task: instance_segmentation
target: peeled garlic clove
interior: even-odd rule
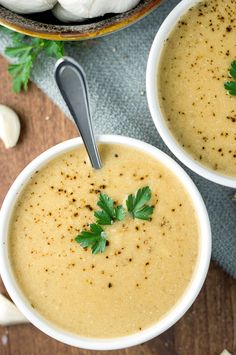
[[[219,355],[233,355],[226,349],[224,349],[222,353]]]
[[[31,1],[29,0],[0,0],[0,4],[7,8],[8,9],[21,14],[33,13],[46,11],[52,9],[53,7],[57,2],[57,0],[35,0]]]
[[[25,323],[29,322],[28,321],[24,316],[18,309],[14,304],[1,294],[0,295],[0,325],[6,326],[11,325]]]
[[[4,105],[0,105],[0,138],[3,142],[6,148],[10,148],[15,146],[19,138],[20,132],[20,123],[18,115],[10,108]]]
[[[129,10],[137,5],[141,0],[58,0],[58,3],[68,12],[64,13],[60,7],[59,10],[57,5],[56,7],[57,9],[53,11],[56,17],[60,18],[61,13],[61,18],[64,23],[68,17],[68,21],[80,21],[81,19],[99,17],[97,16],[102,16],[107,13],[121,13]]]

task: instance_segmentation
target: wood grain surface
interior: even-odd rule
[[[231,354],[236,354],[236,282],[213,263],[212,263],[203,289],[192,307],[178,323],[159,337],[142,345],[127,349],[116,351],[100,352],[81,350],[67,346],[50,338],[31,325],[24,325],[8,327],[0,327],[0,355],[98,355],[104,353],[108,355],[212,355],[218,355],[226,348]],[[38,88],[31,84],[28,94],[15,95],[11,91],[11,82],[7,72],[7,64],[4,58],[0,58],[0,104],[6,104],[15,109],[21,118],[22,130],[19,143],[14,149],[6,150],[0,141],[0,203],[1,203],[9,187],[19,172],[35,157],[49,147],[57,143],[78,135],[74,126],[49,100]],[[3,284],[0,281],[0,291],[6,294]]]

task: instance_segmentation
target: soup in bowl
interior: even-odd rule
[[[13,300],[25,316],[37,327],[54,338],[67,344],[83,348],[102,350],[122,348],[142,343],[160,334],[176,322],[190,307],[200,290],[207,273],[211,251],[211,232],[206,208],[196,187],[180,166],[160,150],[138,140],[117,136],[100,136],[98,141],[103,167],[99,170],[92,169],[81,139],[76,138],[57,145],[40,155],[25,168],[12,185],[3,204],[0,217],[0,270],[5,285]]]
[[[236,15],[235,2],[228,0],[208,0],[204,1],[184,0],[172,11],[163,23],[158,32],[152,46],[148,61],[146,81],[148,102],[152,117],[158,131],[164,141],[177,158],[198,174],[214,182],[236,188],[236,96],[232,95],[233,91],[227,90],[227,82],[232,81],[236,87],[236,78],[231,78],[229,72],[232,65],[236,67],[235,30],[234,20]]]

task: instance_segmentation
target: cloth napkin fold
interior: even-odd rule
[[[118,134],[125,135],[143,140],[159,148],[177,160],[164,144],[153,123],[149,111],[145,94],[145,75],[148,56],[151,45],[157,31],[166,16],[179,1],[175,0],[168,0],[150,15],[138,23],[124,30],[106,37],[75,44],[74,46],[66,45],[66,55],[71,56],[81,64],[86,73],[90,94],[91,110],[96,134]],[[212,258],[216,261],[229,273],[236,278],[236,203],[232,199],[234,193],[233,189],[227,188],[208,181],[195,174],[185,167],[178,161],[184,168],[194,181],[203,197],[209,213],[213,237],[213,247]],[[68,112],[56,87],[53,76],[54,60],[40,57],[32,75],[32,80],[69,116]],[[9,38],[1,33],[0,42],[0,53],[3,53],[5,46],[10,44]]]

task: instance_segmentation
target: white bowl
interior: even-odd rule
[[[59,155],[65,152],[75,148],[82,144],[82,140],[77,138],[66,141],[51,148],[40,155],[29,164],[19,175],[11,187],[3,203],[0,215],[0,270],[3,281],[12,299],[26,318],[38,328],[50,336],[64,343],[81,348],[97,350],[107,350],[124,348],[142,343],[162,333],[179,320],[192,304],[200,291],[206,276],[209,265],[211,253],[211,233],[208,215],[203,201],[196,187],[192,181],[182,168],[172,159],[164,153],[150,145],[134,139],[120,136],[112,136],[106,135],[98,137],[98,141],[104,143],[116,143],[137,148],[151,155],[172,171],[183,184],[191,197],[199,220],[199,230],[200,240],[198,261],[191,282],[183,295],[175,306],[162,319],[152,326],[138,333],[127,336],[116,338],[99,339],[82,337],[68,332],[59,328],[45,319],[30,306],[29,302],[22,293],[17,284],[12,271],[8,253],[8,231],[12,213],[18,196],[22,189],[27,183],[34,172]]]
[[[196,160],[185,150],[181,146],[168,128],[166,120],[163,115],[160,105],[158,96],[158,84],[157,80],[160,61],[163,48],[165,41],[181,17],[200,0],[182,0],[170,13],[162,24],[157,33],[151,48],[148,60],[146,76],[146,83],[147,99],[152,118],[157,129],[164,142],[176,157],[189,168],[196,173],[205,178],[216,183],[226,186],[236,188],[236,178],[225,175],[215,171],[205,166]]]

